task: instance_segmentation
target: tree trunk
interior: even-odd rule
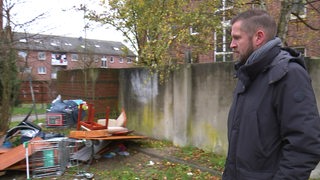
[[[288,24],[289,22],[292,9],[292,0],[281,0],[281,10],[279,19],[278,24],[278,36],[282,41],[284,45],[286,45],[288,29]]]
[[[0,119],[0,135],[5,134],[9,127],[11,116],[13,106],[16,99],[18,86],[18,74],[16,60],[16,51],[13,47],[12,40],[12,33],[10,25],[10,8],[6,12],[6,18],[8,22],[7,26],[4,28],[1,28],[0,33],[0,75],[1,79],[0,79],[2,91],[1,90]],[[2,27],[2,23],[1,26]]]
[[[7,31],[7,30],[11,30],[8,28],[1,32],[0,42],[1,46],[0,55],[0,59],[2,67],[1,70],[2,70],[1,75],[1,84],[2,88],[1,101],[1,105],[0,128],[0,132],[1,134],[6,132],[7,131],[9,127],[9,123],[11,115],[11,100],[12,96],[13,84],[11,77],[12,72],[11,71],[12,69],[10,59],[10,48],[8,45],[8,41],[7,37],[8,37],[7,33],[12,33]]]

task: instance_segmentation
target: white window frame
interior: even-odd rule
[[[37,68],[38,74],[47,74],[46,69],[46,67],[44,66],[40,66]]]
[[[132,63],[132,59],[131,58],[127,58],[127,62],[128,64]]]
[[[120,58],[119,59],[119,63],[124,63],[124,59],[122,57]]]
[[[218,42],[221,43],[222,43],[222,51],[218,51],[217,45],[218,43],[217,33],[215,31],[214,36],[214,61],[217,62],[218,56],[222,56],[222,62],[226,62],[228,56],[232,55],[232,51],[228,51],[227,45],[231,42],[228,42],[228,35],[229,37],[232,35],[228,34],[227,33],[227,29],[230,28],[230,20],[227,20],[225,15],[225,11],[232,9],[233,7],[228,5],[228,0],[222,0],[222,6],[221,8],[217,10],[217,12],[222,13],[222,19],[221,23],[222,29],[222,42]]]
[[[104,68],[108,68],[107,60],[106,56],[102,56],[101,61],[101,67]]]
[[[44,52],[38,52],[38,60],[45,60],[46,58],[46,53]]]

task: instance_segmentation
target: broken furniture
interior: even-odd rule
[[[97,122],[99,124],[104,125],[109,127],[107,128],[112,127],[124,127],[126,126],[127,118],[124,108],[123,110],[123,107],[121,113],[117,119],[107,119],[107,116],[106,119],[98,119]]]
[[[80,107],[78,113],[77,130],[80,130],[81,127],[89,131],[91,130],[95,130],[108,129],[108,122],[110,110],[109,106],[107,107],[106,112],[106,122],[104,125],[98,124],[98,123],[94,121],[94,116],[95,110],[93,104],[88,104],[88,112],[87,119],[85,120],[81,120],[83,108],[82,109],[83,104],[80,104]]]
[[[109,105],[106,109],[106,112],[105,119],[98,119],[96,123],[94,120],[94,114],[95,110],[93,105],[92,104],[88,104],[88,115],[86,120],[80,120],[82,119],[78,118],[82,116],[82,105],[80,105],[78,117],[77,130],[81,130],[79,129],[81,128],[88,131],[97,130],[105,130],[110,134],[120,134],[127,133],[129,132],[127,128],[124,126],[126,126],[127,118],[124,110],[123,108],[121,113],[117,119],[109,119],[110,108]],[[102,132],[104,131],[100,131],[100,133]],[[107,136],[107,135],[108,134],[104,135]]]

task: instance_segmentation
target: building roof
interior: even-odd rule
[[[91,39],[86,39],[81,37],[77,38],[72,37],[58,36],[53,35],[35,34],[15,32],[13,36],[14,41],[16,49],[27,50],[47,51],[56,52],[82,53],[86,50],[91,53],[97,54],[118,55],[135,56],[135,54],[126,47],[123,43],[114,41],[97,40]],[[124,48],[128,49],[125,55],[125,51],[121,51]],[[87,47],[87,49],[84,48]]]

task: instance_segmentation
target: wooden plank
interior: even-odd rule
[[[70,131],[69,137],[81,137],[86,138],[101,137],[110,136],[110,135],[107,130],[93,130],[91,131]]]
[[[13,148],[6,152],[2,154],[0,154],[0,171],[1,171],[14,164],[24,159],[25,159],[26,155],[26,150],[23,146],[23,144],[22,144],[18,146]],[[42,138],[38,137],[31,139],[31,142],[34,141],[42,140]],[[32,147],[28,146],[28,154],[30,157],[31,153],[31,148]]]
[[[124,136],[118,135],[119,136],[112,135],[114,136],[102,137],[91,137],[87,138],[77,137],[70,137],[72,138],[79,139],[83,139],[98,140],[124,140],[129,139],[127,140],[132,139],[143,139],[147,138],[146,136],[130,135],[122,135]]]
[[[0,148],[0,154],[2,154],[9,151],[11,148]]]
[[[22,161],[11,166],[5,169],[8,170],[18,170],[25,171],[27,166],[26,167],[26,163],[25,160],[22,160]],[[35,163],[29,162],[29,170],[32,171],[33,169],[33,167],[40,167],[44,165],[44,163],[43,162],[39,162]]]

